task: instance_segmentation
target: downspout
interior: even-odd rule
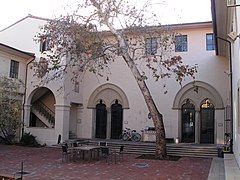
[[[25,86],[24,93],[23,106],[22,121],[23,125],[22,126],[21,133],[22,137],[24,133],[24,124],[25,120],[24,119],[25,115],[25,111],[26,97],[27,83],[27,79],[28,75],[27,77],[28,71],[28,65],[34,61],[35,60],[35,56],[26,64],[25,79]]]
[[[215,36],[216,38],[224,41],[228,43],[229,47],[229,58],[230,74],[229,72],[230,76],[230,85],[231,101],[231,140],[233,140],[233,85],[232,70],[232,54],[231,41],[228,40],[221,37]],[[233,143],[231,143],[231,153],[233,153]]]

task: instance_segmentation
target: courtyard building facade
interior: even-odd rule
[[[231,86],[232,92],[231,90],[232,104],[232,130],[231,137],[233,140],[233,152],[239,166],[240,164],[240,153],[239,155],[240,147],[240,95],[239,91],[240,87],[240,64],[239,60],[240,56],[240,38],[239,40],[240,34],[240,3],[238,0],[234,0],[222,1],[212,0],[212,12],[214,32],[216,35],[216,41],[217,47],[216,54],[219,56],[226,57],[231,65],[229,69],[228,73],[231,78]]]
[[[116,59],[111,65],[111,76],[107,79],[95,76],[93,73],[87,72],[73,83],[71,80],[71,71],[60,79],[53,79],[47,84],[42,84],[42,79],[34,75],[33,64],[29,64],[28,69],[24,109],[24,132],[30,132],[35,135],[40,143],[52,144],[56,144],[60,134],[62,142],[71,138],[84,138],[91,139],[95,138],[104,139],[118,139],[123,129],[127,127],[136,130],[140,132],[148,127],[153,127],[153,123],[140,90],[130,71],[121,57],[116,57]],[[227,72],[229,72],[229,62],[226,57],[216,56],[215,49],[215,38],[213,34],[212,22],[201,22],[194,23],[171,25],[173,29],[180,34],[176,39],[173,55],[180,55],[185,64],[193,65],[197,64],[198,68],[198,72],[195,79],[186,78],[183,82],[181,87],[173,78],[160,80],[157,82],[151,78],[146,81],[158,109],[163,114],[166,133],[166,137],[177,139],[184,143],[193,143],[224,144],[224,135],[231,127],[229,126],[231,102],[230,95],[230,78]],[[43,55],[42,50],[47,47],[41,43],[36,43],[33,39],[35,35],[39,32],[39,27],[44,25],[49,20],[29,15],[16,23],[8,27],[0,32],[0,42],[21,50],[35,53],[36,60],[40,62]],[[146,47],[146,53],[153,54],[159,50],[155,40],[151,39]]]

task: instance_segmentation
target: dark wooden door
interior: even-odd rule
[[[95,137],[98,138],[105,139],[106,137],[107,121],[107,114],[106,105],[101,102],[103,101],[100,101],[100,103],[96,105],[96,132]]]
[[[111,106],[111,139],[119,139],[120,136],[122,132],[123,122],[123,111],[122,106],[120,103],[119,105],[117,100],[114,102],[116,103]]]
[[[187,143],[191,143],[195,142],[195,106],[188,101],[182,107],[182,142]]]
[[[200,116],[201,118],[201,126],[200,143],[208,143],[213,144],[214,142],[214,108],[208,107],[210,108],[201,108]]]

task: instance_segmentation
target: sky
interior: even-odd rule
[[[29,14],[36,16],[47,18],[54,18],[59,16],[59,15],[68,13],[76,7],[76,3],[82,0],[0,0],[0,30],[3,29],[21,19],[25,17]],[[158,13],[159,19],[162,24],[168,24],[185,23],[196,22],[211,21],[211,8],[210,0],[152,0],[155,2],[153,6],[153,10]],[[143,0],[128,0],[131,2],[135,2],[138,4]]]

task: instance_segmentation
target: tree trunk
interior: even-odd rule
[[[155,151],[156,158],[160,159],[164,159],[166,156],[166,145],[165,134],[165,130],[163,122],[163,117],[161,113],[160,114],[156,106],[148,88],[145,82],[142,78],[140,73],[137,68],[136,65],[132,59],[127,55],[123,55],[123,57],[129,68],[130,68],[133,75],[136,80],[139,87],[143,95],[152,119],[156,130],[156,153]]]

